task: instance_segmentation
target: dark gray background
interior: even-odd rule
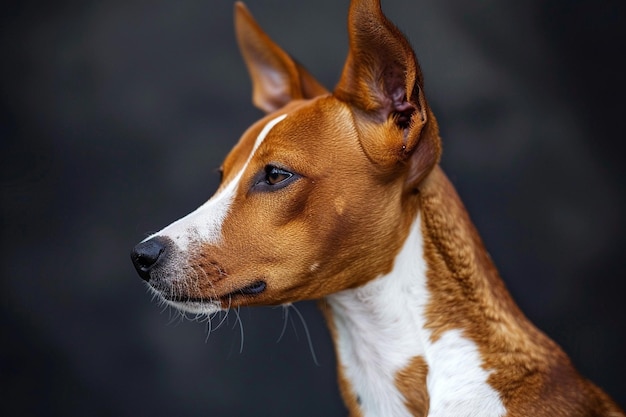
[[[134,243],[203,203],[217,187],[216,167],[246,127],[261,115],[250,105],[250,83],[233,38],[231,1],[22,1],[4,7],[0,23],[1,255],[2,287],[2,415],[127,416],[263,415],[345,416],[337,391],[332,350],[326,328],[313,302],[298,304],[308,326],[319,365],[313,361],[302,324],[292,312],[282,341],[283,312],[275,307],[241,310],[245,338],[242,354],[239,324],[231,314],[223,327],[207,336],[206,323],[181,321],[156,305],[135,273],[127,256]],[[625,2],[621,1],[424,1],[386,0],[383,8],[413,42],[425,74],[426,92],[441,125],[444,147],[443,165],[455,183],[509,287],[526,314],[569,352],[577,367],[626,405],[624,248],[625,170],[623,154],[625,106],[624,73]],[[347,48],[345,22],[348,2],[332,0],[289,1],[250,0],[248,5],[268,33],[331,88],[337,81]]]

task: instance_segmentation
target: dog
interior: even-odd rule
[[[302,300],[319,300],[336,347],[340,391],[351,416],[625,416],[622,410],[600,389],[579,375],[564,352],[524,316],[508,293],[458,195],[440,167],[441,143],[438,125],[425,97],[423,77],[410,43],[384,15],[378,0],[352,0],[348,17],[349,51],[338,86],[330,93],[264,33],[241,2],[235,5],[236,36],[253,83],[253,103],[267,115],[249,127],[221,165],[222,181],[215,195],[198,209],[139,243],[130,254],[138,273],[167,304],[184,311],[208,316],[238,306],[283,305]]]

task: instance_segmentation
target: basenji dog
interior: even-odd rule
[[[263,32],[242,3],[235,4],[236,37],[253,82],[253,103],[267,114],[248,128],[222,164],[222,181],[215,195],[201,207],[138,244],[130,255],[139,274],[166,303],[191,314],[209,315],[238,306],[283,305],[302,300],[319,300],[335,344],[340,391],[351,416],[625,416],[622,410],[600,389],[579,375],[559,346],[531,324],[512,300],[453,186],[439,166],[441,143],[437,122],[426,100],[422,74],[411,46],[399,30],[384,16],[378,0],[352,0],[349,11],[349,52],[339,83],[331,94]]]

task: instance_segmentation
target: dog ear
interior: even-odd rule
[[[326,89],[300,65],[270,39],[268,35],[262,30],[243,3],[237,2],[235,6],[235,28],[238,44],[251,77],[253,86],[253,102],[256,107],[268,113],[278,110],[292,100],[297,99],[305,99],[328,93]]]
[[[422,87],[423,80],[420,68],[412,48],[406,38],[383,14],[379,0],[351,0],[348,22],[349,38],[349,53],[339,82],[334,92],[334,96],[356,108],[357,128],[369,129],[360,135],[365,150],[372,159],[387,166],[403,161],[409,163],[409,182],[419,181],[438,162],[441,150],[437,124],[427,104]],[[377,128],[385,127],[385,131],[376,132]]]

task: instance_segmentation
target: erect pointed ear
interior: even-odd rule
[[[409,182],[419,181],[438,162],[441,150],[436,121],[428,107],[422,88],[423,82],[421,71],[412,48],[404,36],[383,14],[379,0],[351,0],[348,22],[350,49],[340,80],[334,92],[336,97],[359,110],[356,114],[357,128],[361,125],[365,130],[359,133],[363,146],[371,159],[387,166],[405,161],[409,164]]]
[[[235,28],[238,44],[251,77],[253,86],[253,102],[256,107],[268,113],[278,110],[292,100],[311,98],[329,92],[303,68],[269,38],[256,22],[244,4],[238,1],[235,5]]]

